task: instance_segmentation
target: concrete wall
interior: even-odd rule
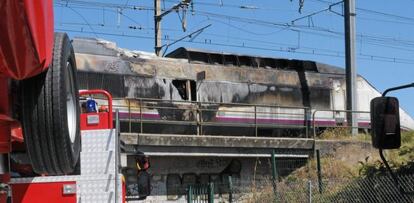
[[[228,196],[228,176],[231,174],[235,192],[250,191],[254,181],[258,184],[271,181],[271,166],[269,158],[230,158],[208,157],[151,157],[151,168],[148,170],[151,175],[151,185],[153,189],[148,200],[156,200],[160,201],[173,200],[184,200],[185,196],[185,190],[189,184],[204,183],[212,182],[216,185],[215,192],[216,196],[224,198]],[[289,174],[293,170],[305,164],[307,160],[301,159],[278,159],[277,162],[278,173],[282,176]],[[128,157],[128,166],[134,166],[135,162],[135,157]],[[134,184],[130,180],[129,184]],[[127,180],[132,179],[127,177]]]

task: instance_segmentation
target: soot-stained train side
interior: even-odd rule
[[[80,89],[100,88],[109,90],[116,98],[114,107],[120,110],[120,116],[123,121],[122,129],[138,132],[156,133],[191,134],[199,133],[213,135],[238,135],[249,136],[253,135],[268,136],[305,135],[305,131],[313,126],[320,128],[342,125],[346,122],[345,113],[340,111],[345,109],[345,78],[343,69],[311,61],[269,58],[202,51],[193,49],[180,48],[168,54],[164,59],[145,52],[125,50],[117,47],[114,43],[101,40],[83,38],[72,41],[76,54]],[[357,81],[357,106],[359,111],[369,111],[370,100],[380,94],[369,82],[359,75]],[[403,129],[414,129],[414,121],[404,110],[400,109],[401,125]],[[358,113],[358,123],[360,128],[369,128],[370,122],[369,113]],[[201,132],[198,126],[203,125]]]

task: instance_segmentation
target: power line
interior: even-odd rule
[[[364,8],[356,7],[356,10],[359,10],[368,13],[379,15],[395,18],[402,19],[409,21],[414,21],[414,18],[398,15],[390,13],[382,12],[368,9]],[[312,0],[315,1],[320,2],[326,4],[330,4],[333,3],[325,0]]]
[[[140,23],[134,19],[123,13],[118,11],[110,10],[106,10],[112,12],[113,12],[113,13],[121,15],[126,18],[132,22],[134,22],[136,24],[141,26],[141,23]],[[98,10],[94,8],[81,7],[65,5],[58,4],[58,6],[64,8],[68,8],[74,11],[75,11],[75,8],[85,9],[89,9]],[[87,22],[86,18],[83,17],[84,21]],[[79,14],[81,13],[76,12]],[[99,11],[101,11],[100,9]]]
[[[321,48],[316,48],[304,46],[298,46],[298,44],[292,44],[280,43],[269,41],[257,40],[249,38],[241,38],[236,36],[232,36],[231,39],[236,41],[237,40],[242,41],[241,44],[247,44],[244,42],[249,42],[260,43],[266,45],[276,45],[285,46],[289,47],[289,49],[317,49],[323,51],[337,52],[336,51],[336,50],[325,49]],[[211,36],[218,37],[223,39],[228,37],[229,36],[221,35],[216,33],[204,32],[203,34],[206,36]],[[73,23],[59,22],[58,24],[63,26],[68,25],[80,26],[87,25],[84,23]],[[181,30],[169,28],[164,29],[173,32],[182,32]],[[154,28],[141,28],[138,30],[154,30]],[[100,24],[95,24],[91,26],[103,27],[105,27]],[[111,28],[116,28],[114,29],[120,30],[115,26],[111,26]],[[124,28],[130,28],[130,26]],[[81,30],[85,30],[83,29],[81,28]]]
[[[230,20],[259,25],[268,27],[272,27],[285,28],[281,30],[286,30],[300,32],[307,34],[323,36],[328,37],[342,38],[344,33],[342,32],[332,30],[313,26],[313,27],[308,26],[296,25],[291,25],[288,23],[276,23],[268,21],[265,21],[257,19],[247,18],[235,16],[220,14],[202,11],[195,11],[197,14],[211,18],[217,18],[232,19]],[[401,40],[393,38],[392,39],[375,36],[371,36],[364,34],[358,33],[357,36],[364,36],[364,38],[368,38],[380,40],[393,42],[410,43],[413,41]],[[259,35],[263,34],[256,33],[242,28],[237,28],[239,27],[221,21],[221,23],[226,24],[236,29],[252,34]],[[141,24],[133,19],[122,13],[123,16],[136,23]],[[322,32],[329,34],[327,35],[320,32]],[[71,7],[69,6],[63,6],[66,7]],[[280,31],[278,30],[276,33]]]
[[[278,8],[262,7],[250,4],[238,4],[221,3],[223,4],[217,3],[212,3],[206,2],[196,1],[195,0],[194,5],[200,5],[213,7],[220,8],[233,8],[243,10],[263,10],[280,11],[293,12],[297,12],[297,10],[283,9]],[[175,0],[166,0],[164,1],[171,2],[175,2]]]
[[[73,11],[75,13],[80,16],[89,27],[93,33],[94,33],[95,37],[99,37],[98,36],[88,21],[84,16],[74,9],[69,7],[69,9]]]
[[[278,48],[280,49],[262,47],[242,45],[238,45],[232,44],[221,43],[201,41],[190,41],[188,40],[183,42],[189,43],[209,45],[240,48],[249,49],[278,52],[295,53],[309,55],[315,55],[341,58],[345,57],[340,53],[322,53],[315,50],[308,51],[304,51],[292,50],[288,48]],[[381,56],[377,55],[359,54],[359,59],[371,61],[377,61],[394,63],[407,64],[414,64],[414,60],[410,59],[394,57]],[[112,36],[143,39],[154,40],[154,37],[134,35],[127,34],[123,33],[121,34],[101,32],[96,32],[96,34]],[[66,32],[89,33],[93,32],[78,30],[74,30],[62,29],[58,28],[55,30]],[[165,39],[168,41],[172,41],[177,39]]]
[[[286,46],[292,49],[307,49],[314,50],[316,49],[324,51],[336,52],[340,53],[337,50],[309,47],[297,44],[293,44],[279,43],[271,41],[258,40],[250,38],[241,38],[236,36],[232,36],[231,39],[233,41],[239,41],[243,44],[246,44],[246,42],[250,42],[259,43],[265,45],[277,45]],[[364,39],[362,35],[358,37],[363,39],[359,41],[362,42],[360,43],[376,46],[384,47],[412,52],[414,52],[414,45],[405,44],[395,45],[383,43],[379,41],[374,40]],[[131,30],[149,30],[153,31],[155,29],[151,27],[148,28],[131,26],[124,26],[120,27],[116,26],[109,26],[101,24],[90,24],[90,26],[94,26],[100,28],[107,28],[112,29],[107,31],[117,30],[127,32]],[[58,25],[65,26],[86,26],[89,24],[83,23],[56,22]],[[220,38],[225,39],[229,39],[228,36],[215,33],[208,32],[204,32],[203,35],[209,37],[207,36],[211,36]],[[177,32],[182,33],[182,31],[178,29],[166,28],[163,29],[172,32]],[[82,27],[81,30],[85,30]],[[123,27],[125,29],[119,29]],[[146,33],[149,34],[149,32]]]
[[[398,49],[398,47],[414,47],[414,41],[404,40],[392,38],[373,36],[362,34],[358,34],[358,39],[361,39],[360,42],[373,45],[380,46],[388,47]],[[225,22],[217,20],[213,20],[214,22],[218,22],[222,23],[239,30],[252,34],[259,35],[263,34],[265,35],[270,34],[274,34],[278,32],[285,30],[281,29],[271,33],[257,33],[246,30]],[[89,25],[84,23],[73,23],[65,22],[60,25],[80,25],[80,26],[84,25],[100,27],[107,27],[119,29],[119,26],[109,26],[102,24],[93,24],[89,23]],[[336,35],[325,35],[321,33],[316,33],[297,30],[299,32],[310,34],[315,34],[319,36],[334,37],[338,39],[342,39],[342,34],[333,32]],[[128,26],[124,28],[135,30],[154,30],[154,28],[145,28],[141,26]],[[176,32],[181,31],[176,29],[167,28],[166,30]],[[400,48],[407,51],[412,51],[409,49]]]
[[[357,8],[357,10],[363,11],[369,13],[375,14],[377,15],[381,15],[389,17],[393,17],[393,18],[405,20],[410,21],[414,21],[414,18],[403,16],[398,15],[394,14],[387,13],[383,12],[376,11],[363,8]]]
[[[297,21],[307,18],[311,18],[311,17],[319,14],[322,13],[329,11],[331,11],[333,6],[335,6],[343,3],[343,1],[341,1],[334,3],[330,4],[327,8],[317,11],[311,13],[301,17],[297,18],[293,20],[291,20],[291,23],[292,25]]]
[[[94,1],[90,1],[72,0],[58,0],[54,3],[56,4],[64,6],[70,6],[72,5],[83,6],[91,8],[105,8],[122,9],[141,10],[153,10],[153,8],[151,7],[136,5],[124,4],[106,3]]]
[[[364,20],[378,22],[383,22],[395,24],[409,25],[413,25],[414,27],[414,22],[407,22],[401,21],[387,20],[381,19],[371,18],[363,17],[359,16],[358,19],[360,20]]]
[[[201,11],[197,11],[196,14],[200,15],[200,12],[210,17],[213,17],[229,19],[236,21],[254,24],[258,24],[269,27],[278,27],[282,29],[275,31],[277,32],[285,30],[294,31],[308,34],[341,39],[344,33],[324,28],[306,26],[296,25],[293,26],[286,23],[277,23],[255,19],[220,14]],[[357,34],[361,38],[361,42],[372,45],[385,47],[408,51],[414,51],[410,48],[414,47],[414,41],[397,39],[390,37],[370,36],[372,35]],[[410,61],[410,59],[368,55],[361,55],[367,60],[384,60],[390,62]],[[304,47],[291,47],[294,45],[285,45],[290,47],[283,49],[281,48],[276,51],[300,53],[297,49],[307,49]],[[255,49],[266,50],[265,48],[248,46],[243,41],[242,45],[229,45],[227,46]],[[86,24],[97,37],[97,32],[95,32],[92,26],[98,26],[105,27],[101,25],[89,23],[84,17],[82,17]],[[121,12],[112,11],[110,12],[119,13],[133,22],[139,24],[137,21]],[[311,52],[301,53],[304,54],[310,54],[317,55],[314,50],[321,50],[314,48],[309,48]],[[141,26],[128,26],[129,29],[145,30]],[[248,30],[232,25],[231,27],[248,33]],[[332,50],[329,50],[330,54],[338,57],[344,53],[336,52],[332,54]],[[225,46],[225,44],[219,43],[210,43],[209,45]],[[61,7],[72,7],[71,10],[75,8],[73,5],[64,5],[60,4]],[[258,33],[249,33],[251,34],[258,35]],[[201,42],[196,42],[199,44],[204,44]],[[149,30],[154,28],[145,28]],[[213,21],[219,22],[217,19]],[[84,30],[80,32],[86,33]],[[270,49],[274,51],[276,49]],[[406,49],[402,47],[407,47]]]
[[[286,23],[277,23],[266,21],[255,19],[240,17],[233,16],[208,12],[200,11],[195,12],[201,15],[205,15],[211,17],[216,17],[220,18],[231,19],[237,21],[249,23],[257,23],[254,25],[259,25],[280,27],[285,28],[292,31],[298,31],[309,34],[316,34],[322,36],[336,37],[334,35],[339,38],[342,38],[344,34],[343,32],[333,30],[324,28],[297,25],[293,25]],[[394,38],[388,38],[376,36],[368,35],[360,33],[356,34],[359,36],[364,36],[367,38],[381,40],[385,41],[388,40],[394,42],[399,42],[403,43],[412,42],[414,43],[414,41],[403,40],[399,40]],[[317,32],[324,32],[329,34],[330,35],[325,35],[318,33],[314,33]]]

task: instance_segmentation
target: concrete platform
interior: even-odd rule
[[[121,140],[127,145],[150,146],[158,146],[181,147],[209,147],[242,148],[269,148],[276,149],[274,148],[291,149],[312,149],[314,145],[314,140],[309,138],[289,138],[267,137],[242,137],[220,136],[192,135],[159,134],[150,134],[128,133],[121,133]]]
[[[125,145],[124,153],[131,155],[139,153],[144,153],[149,156],[168,157],[224,157],[235,158],[239,157],[250,158],[269,157],[274,149],[277,158],[308,158],[313,151],[314,139],[298,138],[252,137],[211,136],[197,135],[154,134],[122,133],[121,138]]]

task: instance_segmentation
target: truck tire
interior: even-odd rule
[[[80,111],[78,97],[78,88],[76,78],[76,66],[73,48],[69,39],[65,33],[55,33],[53,56],[52,62],[47,70],[41,74],[21,82],[22,102],[22,121],[24,133],[24,140],[26,147],[34,172],[40,174],[57,175],[70,174],[74,169],[79,157],[80,149],[80,128],[79,117]]]

